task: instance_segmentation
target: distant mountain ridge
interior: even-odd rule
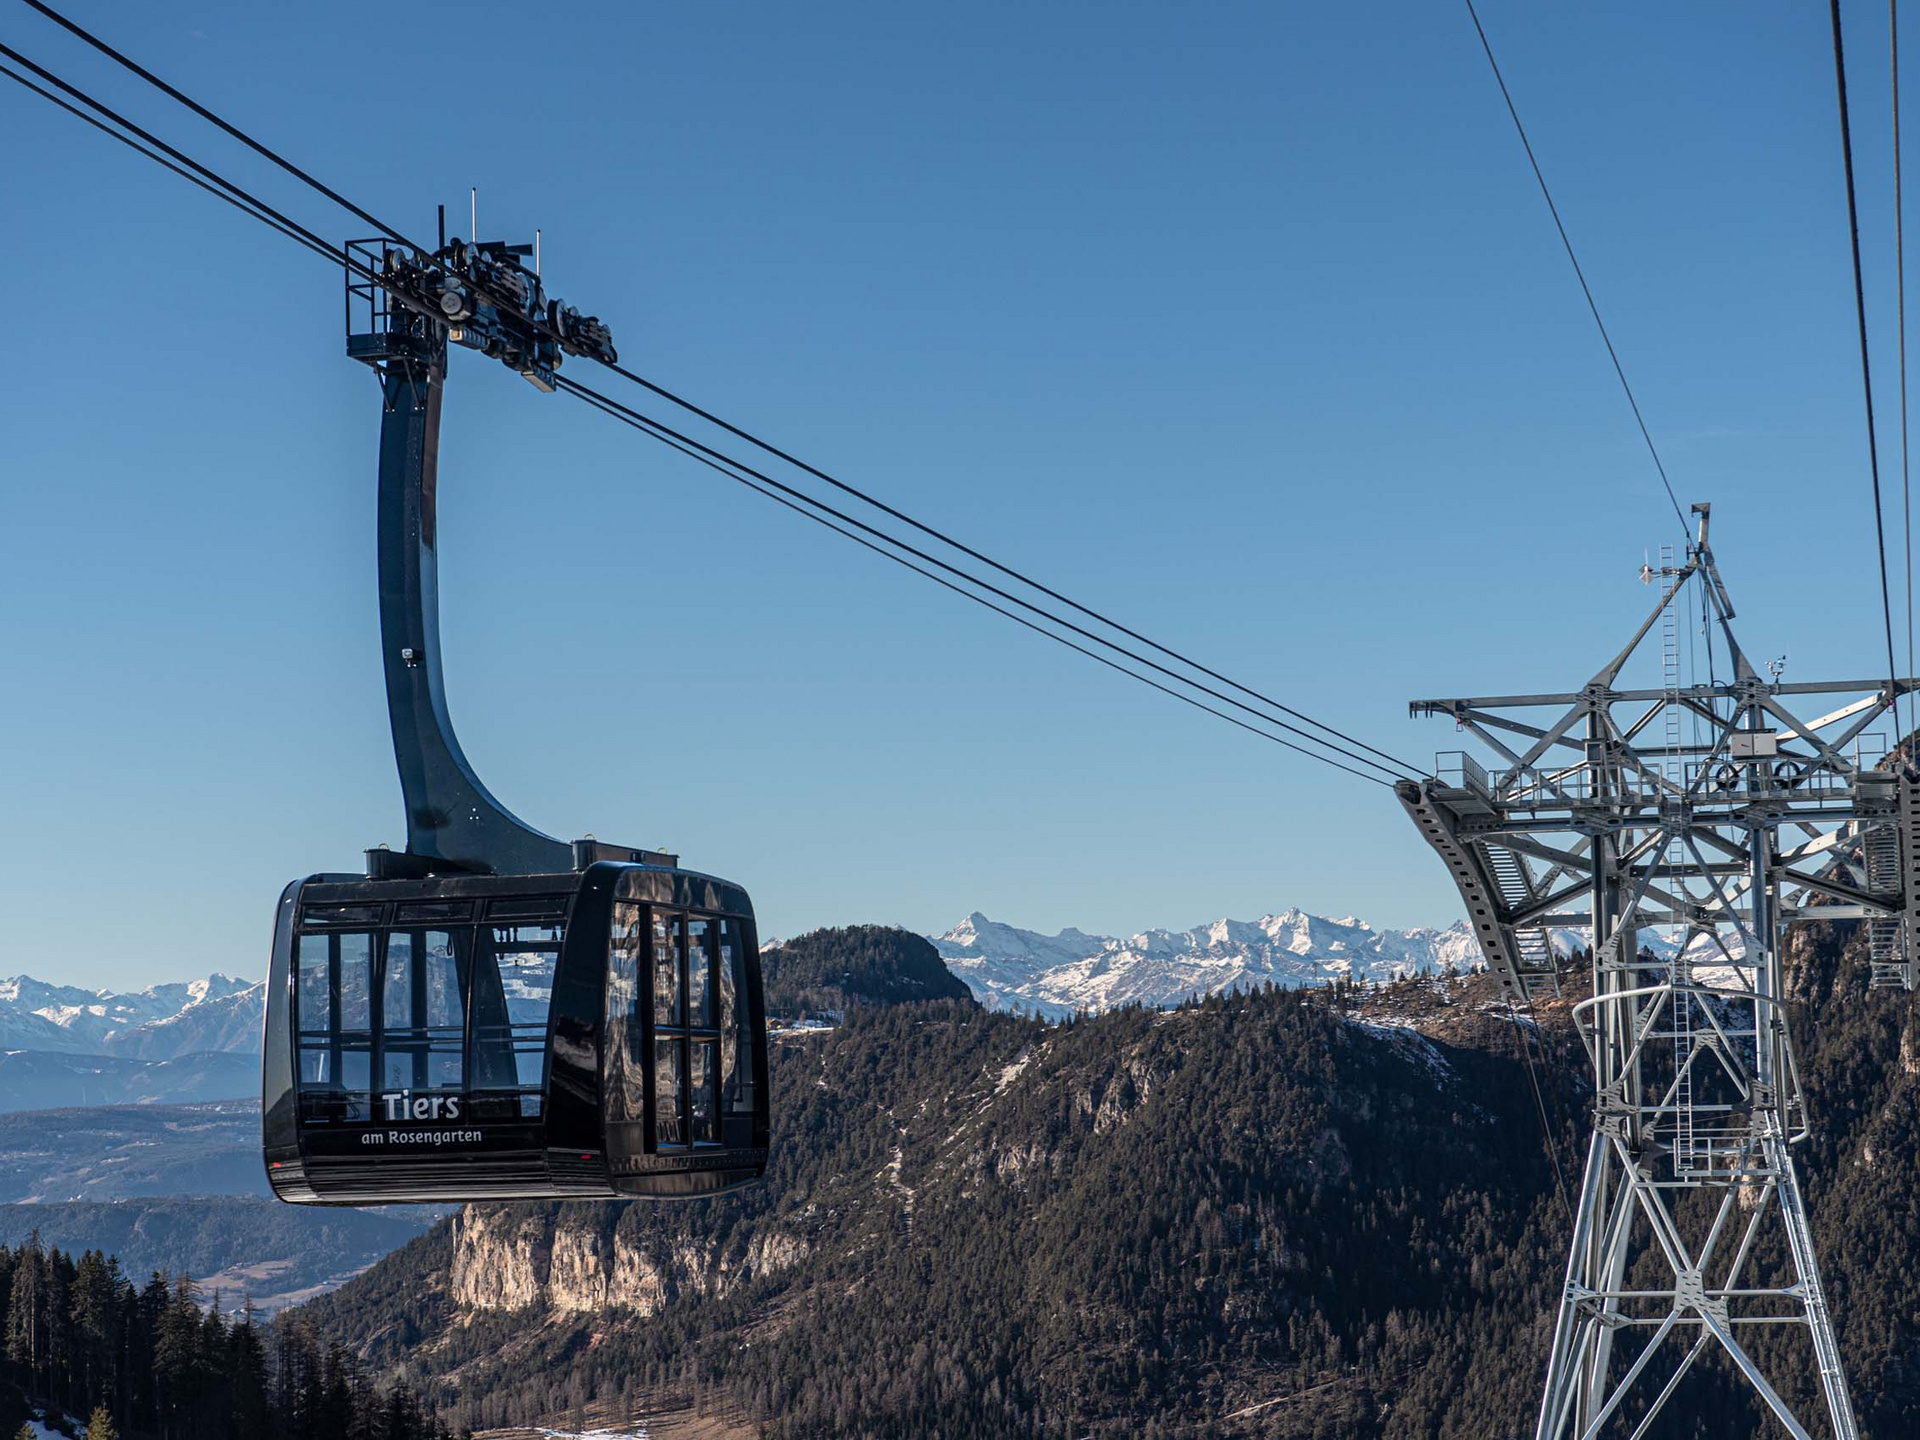
[[[1124,938],[1090,933],[1071,927],[1050,935],[994,921],[976,911],[944,934],[928,937],[944,960],[986,1006],[1054,1018],[1130,1004],[1166,1009],[1192,998],[1273,984],[1286,988],[1316,986],[1342,979],[1380,985],[1410,976],[1485,968],[1484,955],[1464,919],[1444,928],[1378,929],[1358,917],[1326,918],[1294,907],[1250,921],[1221,919],[1183,930],[1149,929]],[[1585,929],[1561,928],[1548,932],[1554,952],[1564,958],[1590,944]],[[1641,947],[1665,958],[1678,949],[1676,942],[1648,929],[1640,934]],[[1702,937],[1692,947],[1697,961],[1710,965],[1723,958],[1721,950]],[[1735,939],[1723,939],[1727,956],[1738,957],[1744,949]]]
[[[1193,997],[1274,984],[1287,988],[1321,985],[1340,978],[1381,984],[1411,975],[1482,967],[1482,953],[1464,921],[1443,929],[1378,930],[1357,917],[1328,919],[1295,907],[1251,921],[1219,920],[1184,930],[1150,929],[1122,939],[1069,928],[1050,935],[997,922],[977,911],[941,936],[929,937],[944,960],[985,1005],[1053,1017],[1133,1003],[1164,1008]],[[1564,950],[1578,938],[1556,935],[1556,947]]]
[[[157,984],[138,991],[117,992],[51,984],[24,974],[0,980],[0,1049],[111,1056],[144,1060],[171,1060],[187,1055],[213,1052],[258,1053],[265,985],[215,973],[195,981]]]

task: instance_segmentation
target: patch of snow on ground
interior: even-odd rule
[[[1382,1017],[1374,1019],[1350,1018],[1347,1023],[1380,1036],[1406,1050],[1430,1073],[1437,1089],[1443,1088],[1453,1074],[1450,1066],[1434,1044],[1412,1021],[1396,1017]]]

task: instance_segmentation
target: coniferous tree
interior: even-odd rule
[[[102,1434],[130,1440],[445,1440],[447,1430],[414,1389],[376,1388],[344,1347],[323,1344],[297,1315],[263,1326],[250,1303],[230,1322],[216,1305],[201,1306],[190,1278],[155,1275],[137,1291],[112,1258],[90,1250],[78,1258],[43,1245],[36,1236],[15,1250],[0,1244],[0,1319],[6,1344],[0,1348],[0,1436],[24,1424],[23,1397],[52,1416],[88,1414],[87,1440]]]

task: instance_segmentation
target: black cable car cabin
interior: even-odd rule
[[[677,856],[580,840],[569,845],[533,829],[506,810],[476,777],[454,734],[443,689],[437,608],[437,449],[448,339],[503,357],[546,390],[559,354],[540,339],[538,278],[524,271],[456,329],[430,304],[434,285],[492,285],[526,247],[454,243],[426,260],[363,241],[349,247],[381,281],[348,279],[349,354],[376,369],[384,391],[377,520],[381,634],[389,715],[407,818],[406,850],[369,849],[365,875],[319,874],[286,887],[276,915],[263,1042],[263,1154],[273,1192],[291,1203],[336,1204],[711,1194],[759,1178],[768,1162],[769,1122],[765,1019],[752,903],[740,886],[679,867]]]
[[[572,874],[384,880],[321,876],[289,886],[280,903],[269,982],[264,1084],[266,1161],[273,1190],[286,1201],[347,1203],[538,1197],[681,1196],[709,1193],[759,1177],[768,1158],[766,1059],[755,928],[749,898],[738,887],[689,871],[600,861]]]

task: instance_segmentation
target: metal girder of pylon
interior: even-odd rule
[[[1837,1440],[1859,1435],[1789,1145],[1805,1136],[1805,1110],[1783,1008],[1780,927],[1801,917],[1868,921],[1875,984],[1914,987],[1920,915],[1920,774],[1890,761],[1886,737],[1873,729],[1920,680],[1787,682],[1757,674],[1733,634],[1734,610],[1708,544],[1708,506],[1695,505],[1700,529],[1681,560],[1642,570],[1662,595],[1625,647],[1576,692],[1413,701],[1412,714],[1450,717],[1484,752],[1442,754],[1431,778],[1398,784],[1399,801],[1450,870],[1489,965],[1515,1004],[1560,986],[1555,931],[1582,930],[1591,942],[1592,994],[1572,1009],[1597,1082],[1593,1129],[1537,1427],[1537,1440],[1643,1435],[1705,1349],[1722,1350],[1792,1437],[1814,1437],[1766,1377],[1742,1337],[1765,1325],[1803,1327],[1812,1346],[1826,1430]],[[1694,595],[1710,653],[1716,635],[1731,676],[1682,676],[1680,635]],[[1791,1274],[1772,1284],[1749,1275],[1756,1238],[1776,1219],[1784,1227]],[[1661,685],[1630,689],[1620,679],[1657,625],[1661,633]],[[1630,1261],[1650,1250],[1667,1283],[1629,1287]],[[1809,720],[1794,712],[1802,697],[1824,697]],[[1693,1192],[1719,1192],[1713,1204],[1683,1204]]]

